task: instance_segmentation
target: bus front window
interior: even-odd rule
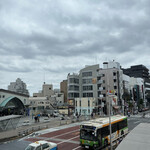
[[[94,132],[95,131],[87,130],[81,130],[80,134],[81,133],[80,135],[82,140],[83,139],[88,140],[95,141],[96,139]]]

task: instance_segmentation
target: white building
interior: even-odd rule
[[[26,85],[19,77],[18,79],[17,77],[16,82],[11,82],[9,86],[8,85],[8,90],[11,91],[12,91],[23,94],[28,95],[29,95],[29,93],[27,89],[26,90]]]
[[[75,98],[75,114],[86,115],[91,115],[91,112],[92,114],[95,107],[95,98]]]

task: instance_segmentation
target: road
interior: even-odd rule
[[[34,142],[38,140],[46,140],[52,142],[54,142],[58,144],[58,149],[61,150],[82,150],[84,149],[80,147],[79,142],[79,131],[80,123],[76,123],[74,124],[57,127],[51,128],[44,131],[45,132],[41,131],[37,132],[37,135],[32,134],[34,135],[27,136],[21,139],[10,142],[4,143],[0,145],[0,150],[20,150],[24,150],[27,145],[32,142]],[[131,130],[135,127],[142,122],[145,123],[150,123],[150,113],[146,113],[148,114],[143,119],[142,114],[138,114],[130,117],[128,118],[128,122],[129,130]]]

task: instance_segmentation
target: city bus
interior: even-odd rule
[[[110,138],[109,121],[109,117],[103,117],[105,118],[100,118],[93,120],[92,120],[85,122],[81,125],[80,126],[80,145],[85,148],[90,149],[90,148],[94,149],[101,148],[105,147],[110,144]],[[111,134],[112,132],[111,136],[111,140],[112,142],[117,140],[118,139],[122,137],[128,133],[128,127],[127,118],[126,116],[116,115],[115,116],[111,116]]]

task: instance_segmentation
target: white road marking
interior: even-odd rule
[[[56,144],[58,145],[64,143],[71,140],[76,138],[80,136],[76,136],[76,137],[71,138],[63,141],[59,143]]]
[[[81,146],[79,146],[73,149],[71,150],[75,150],[81,148]]]
[[[137,121],[135,122],[133,123],[135,124],[140,122],[141,121]]]
[[[56,136],[50,138],[55,138],[61,136],[72,133],[76,131],[79,131],[79,129],[72,131],[61,134]]]

